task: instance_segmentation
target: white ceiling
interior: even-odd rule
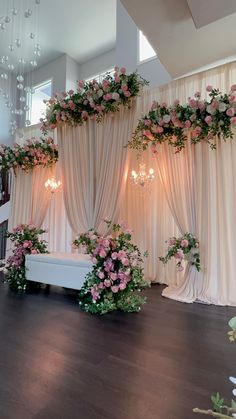
[[[160,60],[171,76],[175,78],[217,61],[236,54],[236,13],[232,14],[233,10],[232,6],[236,7],[236,0],[192,0],[191,4],[195,11],[195,19],[200,26],[207,25],[197,29],[190,11],[187,0],[141,0],[121,0],[126,9],[137,25],[142,30],[157,53]],[[208,20],[215,20],[214,22],[207,24]]]
[[[79,63],[82,63],[113,48],[116,41],[116,0],[41,0],[40,9],[39,39],[42,49],[41,57],[36,58],[40,66],[41,65],[65,53],[74,59]],[[23,18],[24,32],[24,41],[21,48],[16,48],[18,56],[21,54],[29,60],[31,55],[27,54],[27,50],[32,56],[32,40],[28,37],[31,30],[30,25],[34,21],[33,13],[31,17],[27,19]],[[7,30],[10,30],[10,23],[5,31],[0,30],[0,56],[7,55],[11,58],[15,51],[11,53],[8,48],[7,41]],[[11,0],[0,0],[0,16],[11,15],[10,8]],[[24,8],[29,7],[35,12],[35,0],[15,0],[15,5],[20,11],[22,3]]]
[[[215,21],[223,18],[231,14],[236,13],[236,0],[187,0],[188,5],[190,9],[191,14],[196,27],[199,28]]]

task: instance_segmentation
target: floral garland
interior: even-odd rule
[[[167,254],[163,257],[158,257],[165,265],[173,256],[177,261],[176,266],[178,271],[182,271],[184,268],[182,264],[183,260],[185,260],[196,267],[197,271],[200,271],[200,262],[199,247],[199,243],[196,238],[196,237],[189,233],[186,233],[185,235],[179,238],[173,237],[167,241],[168,245]]]
[[[236,401],[232,399],[230,405],[227,405],[223,397],[217,392],[216,395],[212,395],[211,398],[212,405],[212,409],[204,410],[198,408],[194,408],[193,411],[194,413],[198,413],[202,415],[205,415],[221,419],[225,419],[229,418],[236,417]],[[230,342],[236,341],[236,317],[232,317],[228,323],[231,329],[228,333]],[[232,376],[229,377],[230,382],[236,385],[236,378]],[[235,397],[236,395],[236,387],[232,392]]]
[[[26,279],[25,256],[29,254],[48,253],[47,248],[47,243],[43,240],[39,240],[39,235],[45,233],[45,230],[37,228],[33,225],[22,224],[13,229],[13,232],[7,232],[7,236],[14,244],[13,251],[13,255],[7,259],[4,271],[5,275],[5,281],[8,282],[11,289],[21,291],[26,291],[28,283]]]
[[[126,74],[126,68],[115,67],[115,72],[113,76],[108,75],[100,82],[95,80],[87,82],[79,80],[77,92],[72,91],[64,92],[60,95],[56,94],[53,98],[44,102],[47,104],[46,117],[40,121],[43,123],[41,128],[43,132],[56,128],[57,124],[63,122],[72,125],[81,125],[91,117],[100,122],[105,114],[117,112],[121,105],[127,106],[131,106],[131,99],[138,95],[142,86],[149,83],[135,72],[130,74]]]
[[[103,314],[118,309],[127,312],[140,311],[140,305],[145,302],[145,299],[136,294],[149,285],[144,278],[143,271],[143,261],[138,247],[131,243],[131,234],[130,230],[124,230],[122,224],[112,224],[111,221],[104,220],[109,228],[112,228],[113,234],[104,237],[91,230],[87,233],[81,234],[78,237],[73,243],[74,247],[84,246],[86,251],[91,255],[94,266],[91,272],[88,274],[85,282],[79,293],[79,304],[84,311],[94,314]]]
[[[11,147],[4,145],[0,145],[0,168],[5,171],[19,168],[26,172],[28,172],[37,166],[49,167],[56,163],[58,159],[58,151],[57,147],[54,143],[52,138],[48,137],[49,138],[42,138],[39,140],[33,138],[26,141],[23,147],[16,143]]]
[[[219,89],[215,89],[211,86],[207,86],[206,90],[209,94],[210,100],[201,100],[200,92],[196,92],[193,98],[189,98],[187,105],[180,105],[179,100],[175,100],[173,105],[168,107],[166,103],[159,104],[158,102],[154,101],[148,114],[140,119],[132,138],[127,147],[141,151],[146,150],[150,144],[153,154],[158,152],[158,145],[167,141],[169,145],[175,148],[177,153],[185,147],[188,136],[189,128],[190,130],[191,142],[195,144],[201,141],[207,141],[212,149],[216,149],[216,137],[225,139],[233,138],[232,128],[236,126],[236,85],[233,85],[229,94],[222,94]]]

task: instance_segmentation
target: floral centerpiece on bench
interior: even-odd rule
[[[47,245],[46,241],[39,238],[39,235],[45,233],[45,230],[39,229],[35,226],[31,224],[22,224],[13,229],[13,232],[7,232],[7,237],[14,243],[13,248],[13,254],[9,256],[6,262],[5,269],[5,278],[6,282],[8,282],[11,289],[21,291],[25,291],[27,288],[26,272],[25,263],[25,256],[29,254],[48,253],[47,249]]]
[[[140,311],[140,305],[144,303],[146,299],[137,294],[150,284],[144,279],[143,268],[143,259],[137,246],[131,242],[131,231],[123,229],[121,224],[113,224],[108,220],[104,220],[108,227],[112,229],[112,235],[101,236],[92,230],[80,235],[73,243],[74,247],[84,246],[86,251],[90,254],[94,265],[93,269],[87,276],[85,283],[79,293],[79,302],[82,309],[87,312],[94,314],[104,314],[118,309],[127,312]]]

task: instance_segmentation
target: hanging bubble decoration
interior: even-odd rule
[[[9,132],[11,135],[15,135],[17,129],[31,125],[30,116],[30,110],[34,91],[33,72],[38,65],[38,61],[41,54],[41,47],[39,37],[39,30],[40,0],[27,0],[27,8],[25,8],[26,2],[18,0],[1,0],[0,33],[0,100],[5,101],[5,106],[9,109],[11,117]]]

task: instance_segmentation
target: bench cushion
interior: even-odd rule
[[[44,254],[35,254],[27,255],[26,257],[27,261],[40,262],[53,264],[62,265],[79,266],[88,267],[92,268],[92,264],[90,255],[84,254],[79,254],[56,252],[50,252],[52,253]]]

